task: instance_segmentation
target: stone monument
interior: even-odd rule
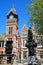
[[[33,39],[33,34],[31,30],[29,28],[28,33],[28,34],[26,46],[28,49],[28,65],[40,65],[40,63],[37,58],[35,54],[35,48],[37,47],[37,43],[35,43],[35,41]]]

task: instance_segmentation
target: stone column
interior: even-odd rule
[[[28,58],[28,53],[29,53],[27,48],[27,60]]]
[[[16,52],[16,37],[14,36],[12,45],[13,47],[12,53],[15,52]]]
[[[6,65],[7,63],[7,56],[4,56],[3,59],[3,63],[1,64]]]
[[[3,54],[5,54],[5,50],[6,40],[4,43]]]
[[[21,49],[21,62],[23,59],[23,49]]]
[[[17,65],[16,59],[15,55],[14,57],[12,57],[11,65]]]

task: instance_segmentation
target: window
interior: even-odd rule
[[[25,48],[26,41],[27,40],[23,40],[23,45]]]
[[[25,44],[23,39],[23,47],[24,45],[25,47],[24,43]]]
[[[4,46],[4,42],[2,42],[2,49]]]
[[[43,58],[43,51],[40,51],[40,57]]]
[[[6,48],[9,48],[7,49],[12,48],[12,43],[8,42],[7,44],[6,42]]]
[[[27,51],[23,51],[23,57],[24,59],[28,57],[26,57],[27,55]]]
[[[4,42],[0,42],[0,48],[3,48],[4,46]]]
[[[6,48],[9,48],[7,49],[12,48],[12,41],[13,43],[12,38],[8,38],[8,41],[6,41]]]
[[[9,27],[9,33],[11,36],[13,29],[12,27]]]
[[[8,41],[12,41],[12,38],[8,38]]]

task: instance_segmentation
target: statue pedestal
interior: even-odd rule
[[[29,56],[28,59],[28,65],[39,65],[40,64],[38,60],[35,56]]]

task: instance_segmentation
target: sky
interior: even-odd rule
[[[27,24],[28,22],[28,18],[29,20],[30,16],[26,14],[27,10],[27,4],[30,4],[30,0],[0,0],[0,33],[5,33],[6,31],[6,26],[7,18],[7,14],[12,7],[12,5],[14,5],[14,9],[15,8],[18,15],[19,20],[18,23],[18,27],[20,32],[21,30],[22,29],[24,24],[26,23],[27,27],[28,26],[30,26],[30,24]]]

